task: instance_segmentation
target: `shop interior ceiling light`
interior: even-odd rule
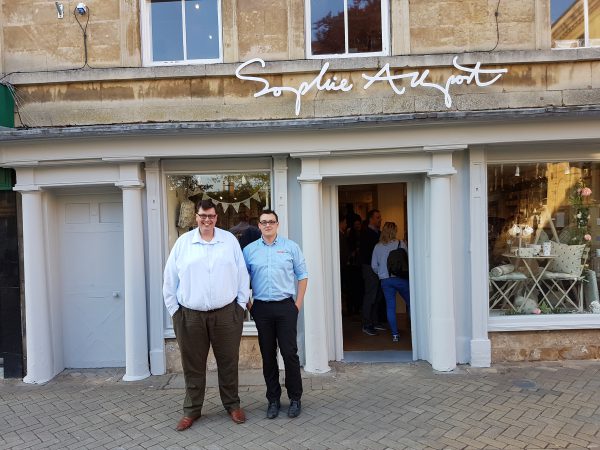
[[[517,164],[514,176],[516,177],[520,177],[520,169],[518,165]]]
[[[85,15],[87,12],[87,8],[85,4],[83,3],[78,3],[75,9],[76,9],[76,12],[80,15]]]

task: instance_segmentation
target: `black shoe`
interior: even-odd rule
[[[280,409],[280,402],[278,401],[272,401],[274,402],[269,402],[267,412],[267,416],[265,416],[269,419],[273,419],[277,417]]]
[[[387,330],[386,326],[380,323],[376,324],[375,324],[373,328],[378,331],[385,331]]]
[[[294,418],[300,415],[301,409],[301,401],[299,400],[291,400],[290,405],[288,411],[288,417],[293,418]]]
[[[368,326],[363,326],[362,331],[366,334],[370,336],[375,336],[379,334],[377,333],[372,325]]]

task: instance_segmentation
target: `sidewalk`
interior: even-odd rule
[[[600,449],[600,362],[576,362],[497,365],[490,369],[475,369],[463,365],[451,373],[437,373],[425,362],[397,364],[332,364],[332,372],[324,375],[304,375],[303,413],[296,419],[287,418],[287,398],[282,398],[282,413],[274,420],[265,419],[266,404],[262,374],[258,371],[242,371],[240,394],[249,421],[236,426],[222,409],[216,385],[216,374],[211,372],[203,415],[188,431],[176,432],[174,428],[180,416],[184,392],[182,376],[175,374],[154,377],[138,382],[121,382],[123,371],[119,369],[66,371],[44,386],[28,385],[16,380],[0,380],[0,449],[48,448],[63,449],[219,449],[223,448],[274,449],[494,449],[545,448]]]

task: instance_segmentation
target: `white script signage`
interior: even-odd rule
[[[405,80],[409,81],[411,88],[421,87],[439,90],[444,96],[446,107],[450,108],[452,104],[452,98],[450,94],[450,86],[457,84],[475,84],[481,87],[485,87],[494,83],[506,73],[508,69],[481,69],[481,62],[477,62],[474,67],[464,67],[457,62],[458,56],[454,56],[452,64],[460,73],[449,76],[444,84],[438,84],[427,81],[430,71],[429,69],[393,75],[390,69],[389,63],[384,66],[374,75],[362,74],[362,78],[366,80],[362,88],[366,90],[376,82],[387,82],[393,91],[398,95],[405,94],[406,86],[399,87],[396,83]],[[352,90],[354,86],[348,79],[328,76],[329,61],[325,63],[318,75],[308,82],[304,81],[298,87],[282,86],[271,86],[268,80],[259,76],[241,75],[242,70],[249,66],[257,63],[264,68],[266,63],[261,58],[255,58],[239,65],[235,73],[238,79],[256,82],[262,84],[262,89],[254,94],[255,99],[271,93],[274,97],[279,97],[285,92],[291,92],[296,96],[295,109],[295,114],[299,115],[301,107],[302,97],[312,90],[323,91],[338,91],[347,92]],[[487,82],[480,79],[481,75],[493,76]]]

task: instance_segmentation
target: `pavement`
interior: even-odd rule
[[[138,382],[122,382],[123,369],[67,370],[45,385],[27,385],[18,380],[0,380],[0,449],[382,449],[600,449],[600,361],[504,364],[485,369],[460,366],[451,373],[437,373],[425,362],[385,364],[331,363],[332,371],[322,375],[303,374],[304,386],[301,415],[293,420],[287,417],[287,399],[282,399],[282,413],[274,420],[265,419],[266,404],[262,374],[258,371],[240,372],[240,395],[248,420],[242,425],[235,425],[221,407],[215,373],[210,373],[203,415],[189,430],[175,432],[184,394],[181,374],[157,375]]]

